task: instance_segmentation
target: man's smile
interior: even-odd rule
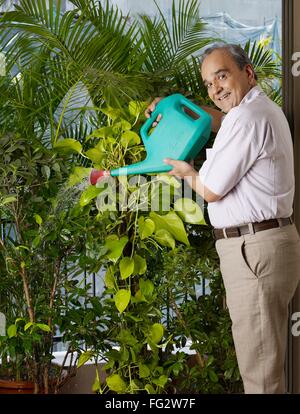
[[[225,94],[219,98],[217,99],[220,101],[222,101],[227,98],[230,94],[231,93],[227,93]]]

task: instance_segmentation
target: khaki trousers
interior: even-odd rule
[[[226,292],[226,299],[232,323],[232,330],[239,368],[243,381],[245,393],[259,393],[268,394],[285,392],[285,382],[284,367],[288,328],[288,305],[293,296],[300,279],[300,242],[299,235],[294,224],[278,228],[271,229],[239,237],[217,240],[216,247],[220,260],[220,266]]]

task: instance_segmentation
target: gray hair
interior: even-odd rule
[[[221,50],[226,50],[231,56],[234,60],[237,65],[240,69],[241,70],[248,64],[252,66],[254,73],[255,81],[258,78],[253,67],[253,64],[244,49],[240,46],[235,44],[217,43],[206,49],[205,50],[201,57],[201,64],[202,64],[205,58],[213,52],[213,51],[223,49]]]

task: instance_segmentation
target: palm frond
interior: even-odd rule
[[[148,59],[148,66],[149,61],[152,56],[156,57],[156,52],[160,53],[157,62],[164,55],[162,62],[163,68],[167,69],[175,67],[191,55],[197,52],[214,40],[205,32],[205,24],[199,16],[199,0],[179,0],[178,6],[175,0],[172,3],[172,19],[171,28],[169,28],[165,17],[157,2],[154,0],[158,11],[159,18],[151,28],[149,32],[149,23],[141,29],[141,35],[144,39],[144,32],[147,39],[147,50],[151,53]],[[155,37],[152,48],[151,45],[151,35]],[[160,46],[158,38],[160,40],[161,46]]]
[[[252,46],[250,40],[245,44],[244,49],[252,62],[259,79],[281,78],[281,72],[279,62],[277,62],[273,55],[273,50],[267,49],[262,45],[254,41]]]

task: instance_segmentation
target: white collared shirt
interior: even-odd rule
[[[199,172],[202,183],[215,194],[223,196],[221,200],[208,204],[208,212],[211,223],[214,227],[219,228],[234,226],[251,222],[258,222],[274,218],[289,217],[292,213],[292,209],[294,194],[294,176],[293,147],[289,125],[281,108],[269,99],[259,86],[255,86],[247,93],[239,105],[231,109],[225,116],[212,148],[207,150],[207,158]]]

